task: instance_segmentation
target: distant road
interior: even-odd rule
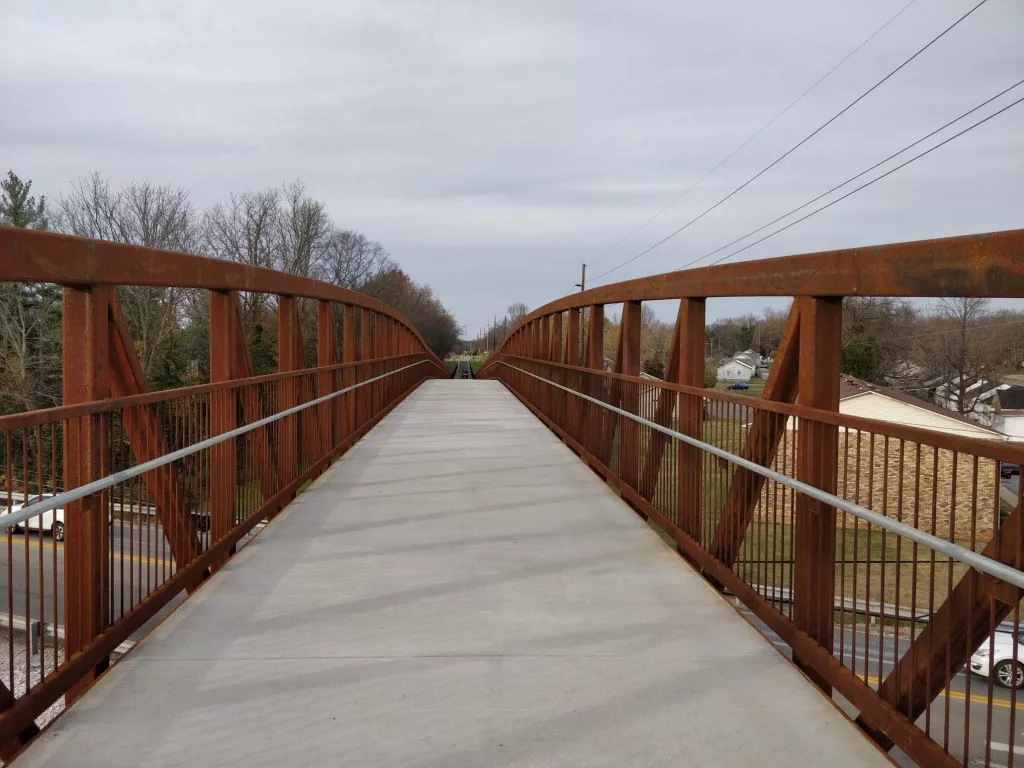
[[[55,601],[58,624],[64,621],[63,591],[64,557],[64,543],[55,541],[45,532],[40,543],[38,532],[29,533],[27,552],[25,533],[13,534],[10,554],[5,542],[0,542],[0,612],[6,616],[10,607],[8,603],[8,579],[13,581],[13,616],[23,618],[28,616],[30,621],[38,621],[40,617],[40,575],[43,582],[42,621],[53,624]],[[113,537],[111,564],[112,599],[115,619],[121,614],[122,598],[125,611],[174,572],[174,564],[161,528],[154,520],[147,526],[145,522],[130,524],[115,520],[110,524]],[[55,596],[53,579],[55,569],[59,588]]]

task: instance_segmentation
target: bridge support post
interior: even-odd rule
[[[353,386],[356,382],[356,365],[352,365],[358,361],[356,317],[358,311],[353,305],[345,305],[343,311],[343,321],[342,332],[343,336],[342,351],[343,361],[346,365],[342,373],[342,387]],[[350,392],[343,396],[344,414],[345,418],[340,438],[347,439],[355,431],[356,421],[356,392]]]
[[[550,324],[550,350],[548,359],[554,363],[561,363],[563,358],[563,325],[561,312],[556,312],[551,315]],[[552,408],[557,407],[560,413],[564,413],[567,405],[568,392],[551,388]],[[560,367],[549,366],[550,378],[564,385],[566,384],[566,371]]]
[[[566,322],[566,335],[563,362],[570,366],[578,367],[580,363],[579,355],[580,349],[580,309],[574,308],[568,310]],[[566,393],[567,429],[570,435],[582,444],[584,442],[580,433],[580,423],[581,403],[580,399]],[[580,374],[575,371],[566,371],[566,385],[580,392]]]
[[[375,314],[374,341],[374,358],[382,358],[386,356],[386,317],[381,314]],[[384,398],[385,382],[377,382],[370,386],[374,395],[374,401],[372,416],[380,412],[383,406]],[[384,371],[384,363],[376,363],[373,368],[373,376],[380,376]]]
[[[549,359],[554,362],[561,362],[563,359],[563,333],[562,312],[556,312],[551,317],[551,324],[550,328],[551,342]]]
[[[589,322],[584,366],[589,369],[599,371],[603,370],[604,314],[604,305],[592,305],[589,309]],[[585,445],[588,451],[597,455],[601,436],[601,426],[603,419],[603,409],[593,403],[583,402],[584,421],[586,425],[587,438]],[[601,399],[603,388],[601,377],[590,375],[588,385],[584,390],[586,394]]]
[[[678,336],[677,365],[677,383],[694,387],[703,387],[705,327],[705,299],[681,299],[677,318]],[[703,518],[702,451],[694,446],[679,444],[677,456],[678,478],[677,519],[681,529],[699,542]],[[691,437],[702,439],[703,398],[698,395],[679,393],[679,431]]]
[[[794,543],[794,623],[826,649],[832,649],[834,630],[836,509],[798,493],[796,500]],[[804,300],[800,320],[799,388],[801,405],[838,412],[842,316],[842,298],[813,297]],[[797,479],[834,495],[837,487],[838,430],[836,426],[799,419],[797,431]],[[824,692],[831,693],[831,686],[794,652],[794,660]]]
[[[296,299],[291,296],[278,296],[278,370],[282,373],[295,371],[298,353],[299,327],[299,319]],[[293,415],[278,421],[278,464],[282,486],[286,486],[298,476],[298,426],[299,420],[297,415]],[[278,411],[285,410],[299,405],[299,390],[298,383],[294,377],[286,377],[278,380]]]
[[[373,313],[369,310],[361,310],[360,327],[361,334],[360,361],[368,361],[374,358],[372,340]],[[370,419],[372,398],[370,391],[366,388],[361,388],[358,392],[358,402],[359,422],[357,426],[361,427]],[[359,366],[358,382],[364,381],[372,377],[371,368],[369,364]]]
[[[630,301],[623,303],[618,352],[616,358],[617,372],[635,378],[640,375],[641,301]],[[613,445],[614,432],[612,428],[615,422],[619,421],[619,476],[632,488],[637,488],[639,477],[639,430],[636,422],[629,419],[612,416],[608,421],[608,428],[606,450],[609,456]],[[613,380],[613,404],[631,413],[639,415],[640,399],[639,383]]]
[[[337,349],[332,302],[321,299],[318,303],[317,348],[317,366],[320,368],[337,365]],[[318,406],[319,415],[319,452],[321,456],[327,455],[339,441],[334,429],[337,422],[337,416],[340,411],[339,403],[336,398]],[[340,388],[337,384],[338,370],[319,372],[317,379],[317,397],[323,397]]]
[[[105,491],[67,505],[65,512],[64,589],[65,658],[81,650],[105,629],[109,613],[107,602],[108,542],[108,497]],[[106,399],[110,392],[109,313],[112,289],[107,286],[64,287],[62,307],[63,402],[68,405]],[[82,416],[68,420],[64,440],[64,488],[71,489],[102,477],[107,473],[106,416],[98,414]],[[104,658],[65,695],[69,706],[109,664],[109,658]]]
[[[541,361],[548,361],[551,353],[551,342],[549,326],[549,316],[544,316],[538,319],[538,341],[536,357]],[[552,387],[538,381],[538,403],[542,412],[549,416],[551,415],[551,403]],[[541,374],[550,379],[550,369],[547,365],[542,367]]]
[[[224,382],[241,377],[241,365],[238,359],[237,315],[232,292],[210,291],[210,329],[209,333],[210,383]],[[237,479],[237,445],[234,439],[214,445],[210,450],[210,533],[212,542],[216,542],[230,532],[234,522]],[[235,390],[227,389],[211,393],[210,406],[210,436],[216,436],[237,427],[237,407]],[[219,567],[227,559],[226,555],[214,567]]]
[[[566,326],[566,337],[564,351],[562,362],[571,366],[579,366],[580,332],[580,311],[577,307],[567,311]]]

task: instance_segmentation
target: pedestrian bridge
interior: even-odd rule
[[[843,765],[887,765],[881,753],[698,574],[498,382],[437,381],[426,382],[298,498],[32,745],[17,765],[106,768],[115,765],[230,765],[584,766],[589,765],[814,765],[827,754]]]
[[[1010,765],[1020,752],[1018,685],[1024,684],[1024,646],[1016,643],[1024,577],[1024,510],[999,480],[1004,465],[1024,460],[1024,446],[843,415],[838,410],[843,296],[1024,297],[1024,230],[730,264],[592,288],[546,305],[521,319],[472,380],[454,379],[412,324],[380,301],[308,278],[194,256],[0,227],[0,281],[62,285],[63,404],[59,408],[0,416],[0,464],[7,497],[0,611],[0,759],[26,766],[403,765],[407,766],[772,765]],[[115,287],[174,286],[209,298],[209,383],[150,393]],[[767,295],[794,298],[762,399],[703,388],[706,298]],[[663,380],[640,376],[642,301],[679,301]],[[277,372],[254,377],[241,300],[265,293],[277,309]],[[611,371],[606,369],[604,311],[622,305]]]

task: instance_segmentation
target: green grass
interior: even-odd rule
[[[758,398],[762,398],[764,388],[766,383],[766,379],[752,378],[746,383],[750,386],[748,390],[733,391],[732,394],[743,395]],[[721,391],[728,391],[728,386],[736,382],[728,381],[718,381],[713,389]]]
[[[475,376],[479,371],[483,364],[484,360],[480,359],[472,359],[470,362],[471,371]]]

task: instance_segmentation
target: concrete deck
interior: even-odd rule
[[[18,761],[17,766],[145,766],[414,766],[422,768],[485,766],[878,766],[890,764],[850,723],[510,394],[494,381],[430,381],[410,397],[47,731]]]

